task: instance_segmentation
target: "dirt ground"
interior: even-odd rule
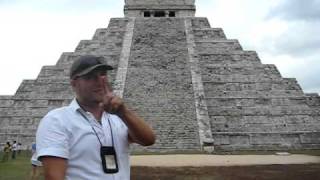
[[[279,155],[210,155],[198,154],[190,155],[176,154],[171,155],[149,155],[131,156],[131,165],[134,166],[160,167],[202,167],[207,166],[211,167],[216,166],[255,166],[260,165],[283,164],[320,164],[320,156],[315,156],[299,154]]]
[[[297,165],[266,165],[244,166],[238,166],[196,167],[157,167],[135,166],[131,168],[131,180],[320,180],[320,164],[299,164]]]

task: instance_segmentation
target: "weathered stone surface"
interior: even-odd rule
[[[197,123],[194,112],[195,112],[190,72],[186,63],[188,55],[184,30],[184,23],[183,19],[142,19],[136,18],[133,40],[131,50],[131,56],[129,60],[128,75],[124,95],[124,97],[132,107],[136,107],[139,113],[151,124],[156,131],[159,139],[155,145],[150,149],[165,150],[194,149],[200,149]]]

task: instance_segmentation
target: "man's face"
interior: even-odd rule
[[[106,93],[106,85],[108,85],[108,81],[106,73],[106,71],[101,69],[96,69],[85,75],[77,77],[70,81],[76,93],[78,99],[84,102],[91,103],[98,103],[102,101]]]

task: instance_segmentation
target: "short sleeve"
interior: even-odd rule
[[[62,119],[58,119],[60,118],[54,116],[49,114],[44,117],[41,121],[38,128],[36,136],[36,140],[37,148],[36,147],[37,155],[37,159],[42,156],[52,156],[64,158],[68,159],[69,155],[69,150],[68,152],[69,146],[69,137],[66,128],[62,123]]]
[[[121,118],[117,116],[113,116],[113,121],[112,121],[116,127],[117,137],[119,141],[119,143],[121,147],[122,151],[128,152],[129,148],[129,141],[128,136],[129,138],[128,128],[124,122],[123,122]]]

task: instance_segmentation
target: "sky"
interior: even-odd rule
[[[0,0],[0,95],[13,95],[16,91],[23,79],[36,79],[43,65],[55,65],[63,52],[73,52],[81,40],[90,40],[97,28],[107,28],[110,17],[123,17],[124,0]],[[196,0],[196,17],[207,17],[213,28],[219,27],[223,29],[228,39],[238,39],[244,50],[252,50],[257,52],[263,64],[275,64],[283,77],[288,78],[296,78],[305,93],[320,93],[320,17],[320,0]]]

